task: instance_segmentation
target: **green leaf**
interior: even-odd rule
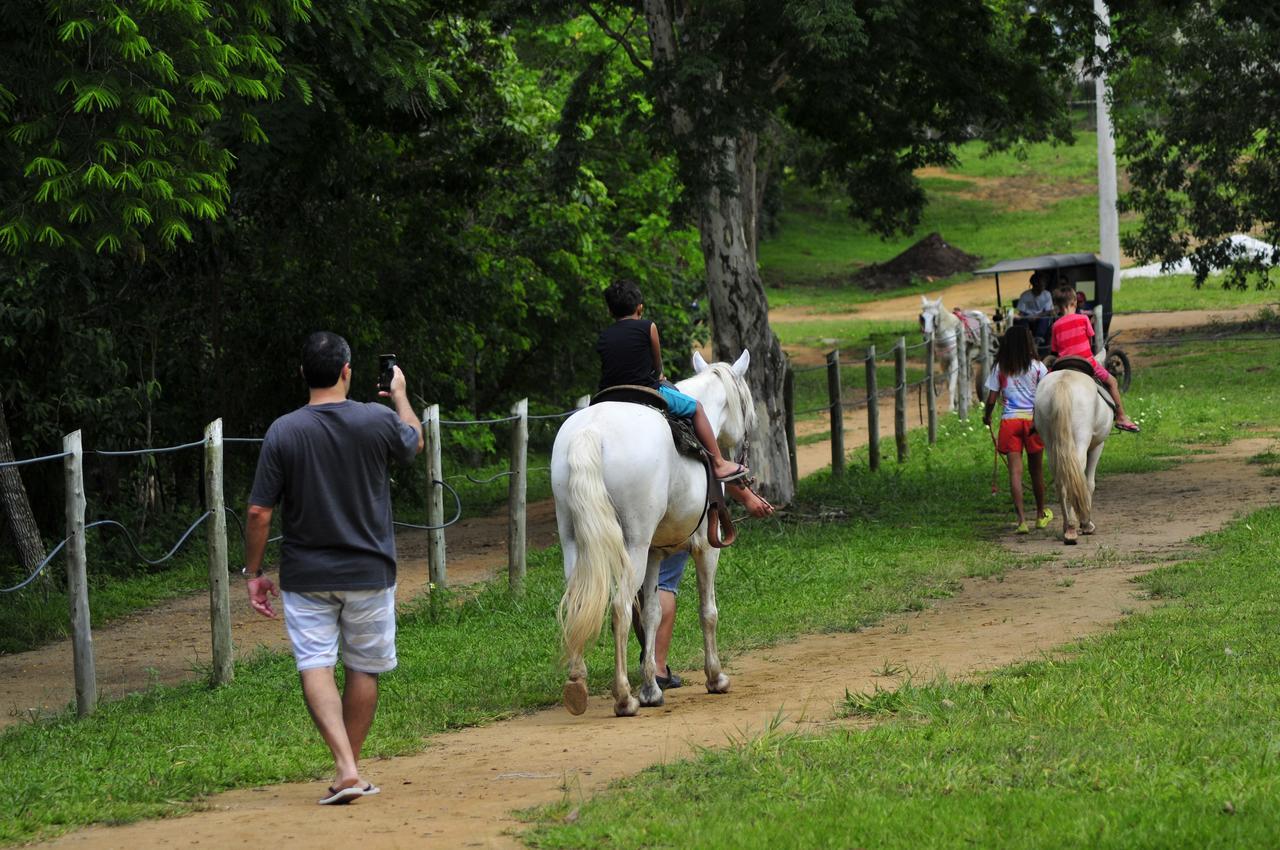
[[[52,247],[60,247],[65,244],[66,240],[64,236],[51,226],[46,224],[37,232],[36,240]]]
[[[167,247],[173,247],[178,239],[180,238],[188,242],[192,241],[192,235],[188,226],[179,219],[167,219],[162,225],[160,229],[161,239]]]
[[[65,22],[59,29],[58,37],[61,42],[80,42],[86,40],[96,29],[96,23],[88,19],[76,19]]]
[[[93,221],[96,217],[90,205],[83,200],[74,204],[70,210],[67,217],[69,222],[78,224],[87,223]]]
[[[120,238],[116,234],[108,233],[99,238],[95,244],[95,252],[101,255],[104,251],[107,253],[114,253],[119,251],[122,245]]]
[[[73,104],[73,109],[78,113],[95,111],[100,112],[117,108],[120,104],[119,96],[106,87],[99,85],[89,85],[80,90]]]
[[[24,176],[29,177],[36,173],[49,177],[67,172],[67,166],[61,160],[50,157],[35,157],[28,164],[24,170]]]
[[[114,186],[114,182],[109,172],[98,163],[92,163],[86,170],[81,179],[85,186],[101,188],[110,188]]]

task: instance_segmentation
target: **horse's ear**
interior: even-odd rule
[[[699,351],[695,350],[692,355],[692,363],[695,374],[699,374],[707,370],[709,367],[707,363]]]
[[[928,306],[929,302],[928,297],[922,294],[921,296],[922,306]]]
[[[748,349],[744,349],[740,356],[731,367],[733,372],[739,376],[745,376],[750,363],[750,355]]]

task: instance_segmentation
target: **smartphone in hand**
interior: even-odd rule
[[[378,378],[377,389],[382,392],[389,392],[392,379],[394,375],[394,369],[396,365],[396,354],[383,354],[379,356],[379,374]]]

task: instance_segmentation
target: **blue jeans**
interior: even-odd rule
[[[686,568],[690,556],[688,552],[678,552],[664,558],[660,564],[658,582],[658,589],[674,594],[678,594],[678,587]]]
[[[676,417],[690,420],[696,414],[697,403],[694,398],[664,384],[658,387],[658,391],[667,402],[669,412]]]

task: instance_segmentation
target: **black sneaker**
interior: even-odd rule
[[[664,691],[681,687],[683,683],[682,679],[677,674],[672,671],[668,665],[666,668],[666,676],[659,675],[654,678],[660,689]]]

